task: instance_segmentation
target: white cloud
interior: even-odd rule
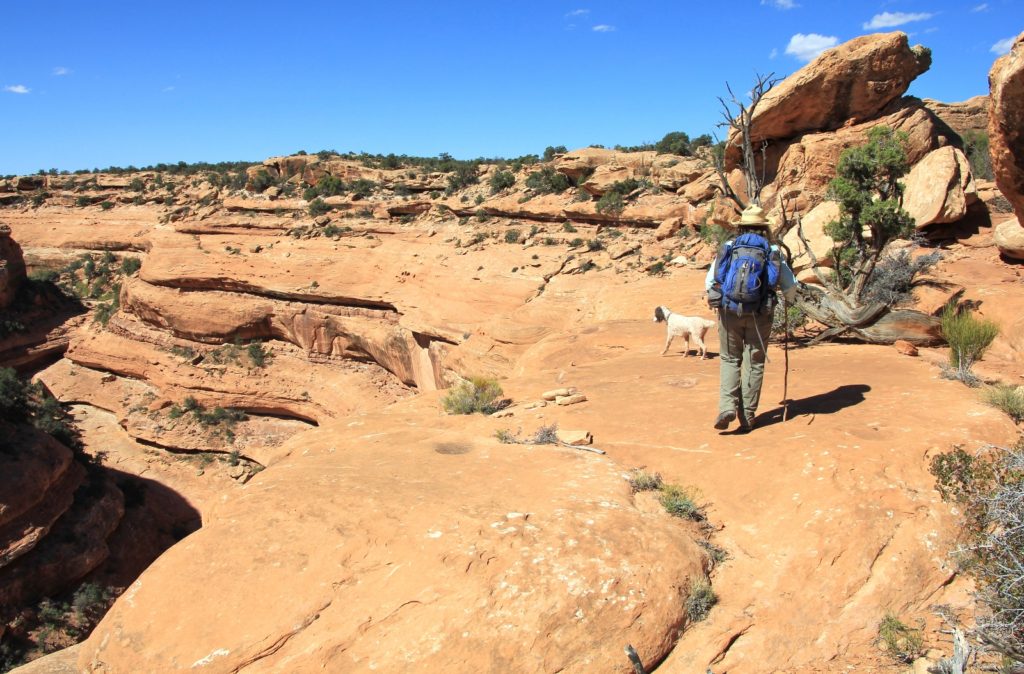
[[[20,84],[16,84],[18,85],[13,85],[4,87],[4,91],[17,94],[28,94],[31,90]]]
[[[792,36],[785,50],[785,53],[805,62],[809,62],[824,51],[838,44],[838,38],[834,36],[825,36],[813,33],[809,34],[804,34],[798,33]]]
[[[769,5],[782,10],[786,10],[793,9],[800,6],[793,0],[761,0],[761,5]]]
[[[52,74],[55,76],[65,76],[71,73],[71,70],[65,67],[54,67]]]
[[[576,17],[583,16],[589,14],[590,10],[588,9],[577,9],[566,13],[565,17]]]
[[[982,3],[972,8],[971,12],[980,12],[987,11],[989,6],[988,7],[988,3]]]
[[[593,26],[592,30],[596,32],[600,32],[604,33],[609,32],[613,32],[617,29],[615,26],[603,24]]]
[[[1016,38],[1015,36],[1012,36],[999,41],[992,45],[990,51],[998,55],[1003,55],[1009,52]]]
[[[871,21],[863,24],[863,28],[867,30],[894,27],[913,22],[927,20],[934,16],[932,13],[925,13],[883,12],[872,17]]]
[[[770,53],[769,56],[769,60],[774,60],[778,55],[778,50],[777,48],[773,48]]]

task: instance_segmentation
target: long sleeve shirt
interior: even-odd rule
[[[778,282],[778,286],[788,302],[792,302],[795,297],[798,283],[792,271],[786,262],[780,259],[780,270]],[[714,284],[717,261],[717,256],[715,262],[710,266],[705,279],[705,290],[710,290]],[[772,251],[779,253],[779,248],[775,245],[771,246]],[[731,246],[734,241],[730,240],[725,243],[726,246]]]

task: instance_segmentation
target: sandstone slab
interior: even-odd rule
[[[1014,42],[1009,53],[996,60],[989,74],[990,100],[988,128],[991,158],[996,182],[1002,192],[1012,205],[1019,218],[1024,212],[1024,32]]]

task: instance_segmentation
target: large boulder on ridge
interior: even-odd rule
[[[1024,211],[1024,32],[1016,39],[1009,53],[996,60],[989,74],[990,98],[988,130],[990,145],[990,152],[995,180],[1000,190],[1011,203],[1019,219]]]
[[[968,159],[961,150],[951,146],[945,146],[931,152],[913,167],[905,179],[905,194],[903,207],[914,218],[917,228],[921,229],[929,225],[956,222],[966,215],[968,206],[978,198]]]
[[[764,140],[791,138],[802,133],[838,129],[848,122],[861,123],[874,118],[888,105],[903,95],[913,80],[930,67],[930,51],[920,46],[909,47],[907,35],[901,32],[858,37],[825,52],[764,95],[756,109],[752,124],[752,139],[756,144]]]

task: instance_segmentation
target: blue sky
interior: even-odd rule
[[[987,93],[987,74],[995,58],[1024,27],[1024,0],[879,0],[855,3],[844,0],[761,0],[645,2],[562,0],[507,2],[255,2],[204,1],[124,2],[5,2],[3,55],[0,71],[0,174],[189,161],[259,160],[304,149],[435,155],[445,151],[459,158],[540,153],[547,145],[640,144],[680,129],[693,136],[712,131],[720,118],[717,96],[725,94],[725,82],[745,91],[757,73],[792,74],[820,49],[866,33],[902,30],[933,50],[933,68],[912,83],[910,94],[952,102]]]

